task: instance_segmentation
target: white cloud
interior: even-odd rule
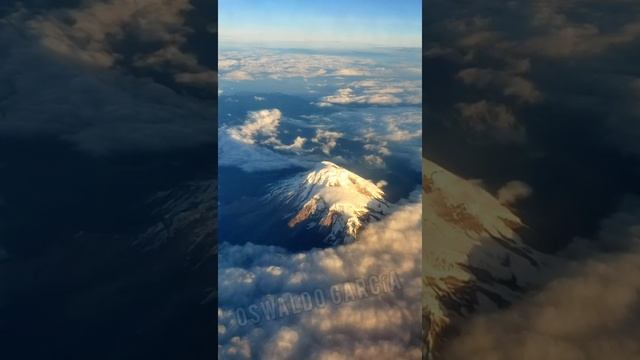
[[[298,136],[294,139],[294,140],[292,144],[288,145],[284,145],[279,142],[274,146],[275,149],[282,150],[288,150],[296,152],[299,152],[303,150],[303,147],[307,140],[308,139]]]
[[[222,78],[229,80],[241,81],[248,80],[253,80],[253,78],[251,74],[245,71],[240,70],[236,70],[224,74]]]
[[[421,81],[392,81],[364,80],[350,83],[348,86],[338,89],[335,94],[323,97],[317,106],[326,106],[326,104],[338,104],[342,105],[355,104],[386,105],[392,105],[405,104],[416,105],[422,102]]]
[[[422,134],[422,113],[419,111],[400,111],[384,114],[378,122],[379,129],[368,128],[364,136],[367,141],[378,141],[379,146],[378,151],[384,155],[388,142],[405,142],[421,138]]]
[[[270,138],[277,136],[279,126],[282,115],[279,109],[273,109],[267,109],[249,112],[248,117],[244,124],[236,127],[229,128],[227,131],[232,138],[238,141],[250,144],[255,144],[257,135]]]
[[[219,132],[218,143],[219,165],[237,167],[247,172],[266,171],[284,169],[294,167],[306,167],[309,165],[302,161],[277,153],[267,148],[254,144],[239,141],[230,137],[224,128],[220,128]]]
[[[511,205],[522,199],[529,197],[532,192],[532,188],[524,182],[515,180],[514,181],[510,181],[498,190],[497,195],[499,202],[505,205]]]
[[[184,44],[189,29],[184,25],[186,13],[192,8],[189,0],[164,1],[148,0],[131,1],[127,0],[113,0],[109,1],[86,1],[83,6],[76,9],[62,10],[36,16],[27,22],[28,27],[38,36],[41,44],[45,47],[68,58],[85,62],[99,67],[111,67],[121,56],[116,50],[116,44],[127,36],[134,34],[141,40],[166,44],[166,48],[151,56],[150,60],[153,64],[160,58],[178,61],[186,59],[187,64],[192,61],[189,56],[181,53],[177,46]]]
[[[361,69],[353,68],[342,68],[333,73],[334,76],[364,76],[369,74],[365,71]]]
[[[386,218],[365,228],[356,242],[332,248],[311,250],[303,253],[291,254],[280,248],[248,244],[241,246],[225,244],[220,248],[219,295],[219,324],[224,326],[225,331],[219,334],[219,357],[233,359],[282,359],[286,358],[335,359],[365,359],[376,358],[421,359],[421,319],[420,315],[421,277],[421,206],[418,198],[411,202],[401,206]],[[402,288],[395,292],[337,305],[329,304],[325,307],[252,325],[241,326],[234,320],[233,311],[235,307],[248,306],[269,296],[303,292],[394,271],[402,283]],[[275,266],[281,270],[276,276],[267,269]]]
[[[204,85],[212,88],[216,86],[217,82],[217,73],[214,71],[204,71],[200,72],[194,73],[187,72],[181,73],[177,73],[174,77],[177,83],[196,85]]]
[[[384,156],[388,156],[391,155],[391,152],[387,146],[387,142],[383,141],[378,144],[365,144],[364,146],[364,150],[375,151],[380,155]]]
[[[555,279],[535,294],[506,310],[478,316],[463,328],[461,336],[453,340],[442,356],[447,359],[490,358],[499,360],[518,359],[528,360],[541,359],[640,359],[640,346],[637,341],[640,335],[640,212],[636,202],[633,208],[624,208],[603,222],[596,244],[605,249],[612,248],[618,252],[608,252],[601,249],[596,252],[588,253],[588,257],[565,266],[565,274]]]
[[[465,126],[469,129],[482,134],[487,134],[500,141],[507,142],[524,142],[526,135],[524,128],[520,125],[511,109],[505,105],[492,103],[483,100],[473,103],[459,103],[454,106],[460,112],[460,118]]]
[[[331,151],[335,148],[337,144],[337,140],[345,134],[338,132],[325,130],[323,129],[316,129],[316,135],[312,138],[312,142],[322,144],[322,152],[326,154],[326,155],[330,155]]]
[[[303,147],[308,139],[298,136],[289,144],[283,144],[279,138],[279,130],[282,114],[279,109],[274,108],[249,112],[244,123],[233,127],[219,127],[219,164],[226,166],[236,166],[248,172],[282,169],[292,167],[304,167],[308,165],[302,160],[293,159],[272,150],[287,151],[299,153],[304,151]]]
[[[308,54],[288,53],[270,50],[250,51],[221,51],[218,58],[219,70],[224,74],[222,78],[239,81],[257,79],[279,79],[300,77],[305,78],[312,78],[328,76],[362,76],[371,72],[374,62],[369,59],[349,56],[341,56],[318,54]]]
[[[384,160],[380,156],[369,154],[370,155],[366,155],[363,157],[365,161],[366,162],[371,165],[375,167],[385,167],[385,163]]]
[[[221,58],[218,61],[218,69],[219,71],[223,71],[228,70],[235,66],[239,64],[239,60]]]
[[[491,69],[473,68],[468,68],[463,70],[458,73],[457,77],[466,84],[480,88],[484,88],[491,86],[502,90],[503,94],[507,96],[513,96],[523,102],[534,103],[541,100],[542,94],[538,91],[533,83],[520,75],[527,67],[528,62],[514,63],[515,68],[509,71],[500,71]]]
[[[195,146],[215,142],[215,107],[180,94],[149,79],[141,79],[126,75],[114,70],[101,69],[97,71],[93,68],[70,63],[51,54],[22,33],[0,22],[1,31],[0,40],[6,46],[0,54],[0,83],[15,85],[14,91],[6,93],[1,106],[0,133],[21,136],[45,135],[70,143],[83,150],[96,154],[104,154],[121,151],[142,150],[150,151]]]

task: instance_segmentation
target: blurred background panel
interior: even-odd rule
[[[605,356],[628,359],[639,357],[638,346],[631,345],[638,334],[638,302],[638,197],[640,193],[639,111],[640,51],[640,4],[633,1],[524,1],[429,1],[423,24],[424,118],[424,218],[423,269],[425,277],[424,309],[427,351],[432,358],[453,359],[477,358],[532,359],[595,358]]]
[[[0,6],[0,100],[0,347],[6,359],[76,359],[211,358],[215,356],[214,333],[216,273],[217,97],[217,3],[213,1],[187,0],[91,1],[20,1]]]

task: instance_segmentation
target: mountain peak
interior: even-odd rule
[[[378,220],[388,212],[390,206],[384,199],[384,192],[372,182],[348,170],[328,161],[323,161],[311,171],[297,175],[274,186],[267,198],[268,200],[277,199],[291,208],[291,212],[287,215],[289,227],[297,227],[306,222],[307,227],[329,232],[325,239],[329,243],[334,244],[353,241],[365,223]]]
[[[473,182],[463,179],[430,161],[423,158],[423,234],[428,234],[423,243],[429,245],[423,247],[423,272],[425,287],[423,291],[423,312],[426,322],[426,338],[427,350],[431,359],[440,345],[440,337],[446,328],[456,325],[457,320],[475,312],[488,310],[507,305],[522,295],[523,291],[533,286],[543,278],[542,263],[549,262],[549,258],[529,247],[521,239],[519,233],[524,225],[520,218],[491,194]]]

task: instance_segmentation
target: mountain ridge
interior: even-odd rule
[[[351,242],[355,240],[359,231],[369,222],[376,221],[390,212],[392,206],[384,198],[384,191],[375,183],[329,161],[323,161],[310,171],[296,175],[289,179],[279,182],[270,188],[269,194],[264,198],[268,201],[277,201],[289,208],[285,217],[290,228],[306,225],[308,229],[315,228],[321,231],[329,231],[324,241],[332,245]]]

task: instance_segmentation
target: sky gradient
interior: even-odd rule
[[[307,47],[374,46],[421,47],[421,1],[411,0],[394,3],[379,0],[371,1],[345,1],[331,0],[319,2],[290,0],[274,1],[220,0],[219,5],[219,32],[221,44],[258,44],[267,46],[300,45]]]

